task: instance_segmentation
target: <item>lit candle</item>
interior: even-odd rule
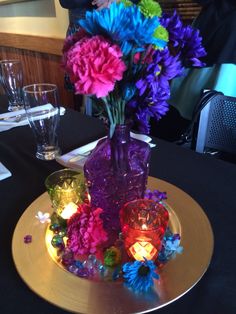
[[[63,219],[69,219],[73,214],[77,212],[78,207],[75,203],[71,202],[65,206],[60,215]]]
[[[52,204],[57,214],[61,216],[64,210],[66,206],[72,202],[76,205],[73,207],[72,212],[74,212],[76,206],[84,202],[85,197],[86,193],[86,186],[84,181],[84,177],[82,173],[69,169],[64,169],[55,172],[50,175],[46,178],[45,183],[48,192],[52,202]],[[68,217],[69,213],[65,212],[64,211],[63,215],[63,219],[69,219],[64,217]]]
[[[134,258],[135,260],[142,261],[146,259],[150,260],[154,259],[157,255],[157,249],[149,242],[147,242],[151,240],[147,236],[147,234],[145,237],[145,232],[141,232],[143,231],[147,231],[148,230],[148,226],[146,224],[142,224],[140,233],[141,233],[139,238],[138,239],[139,241],[134,243],[129,249],[129,250],[131,254]]]

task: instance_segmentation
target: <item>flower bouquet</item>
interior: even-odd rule
[[[142,0],[135,4],[128,0],[123,0],[112,3],[109,8],[87,12],[85,19],[78,21],[81,27],[74,35],[67,37],[63,50],[63,65],[74,85],[76,94],[93,95],[102,100],[106,109],[110,124],[110,138],[114,133],[115,127],[129,122],[135,123],[142,133],[149,133],[150,129],[149,122],[151,116],[158,120],[168,111],[168,100],[170,96],[170,83],[173,78],[183,75],[183,69],[187,66],[200,67],[204,64],[198,59],[205,56],[206,52],[202,46],[199,31],[183,24],[175,11],[172,15],[163,13],[158,2],[151,0]]]
[[[83,170],[87,180],[93,208],[103,208],[102,218],[106,230],[112,243],[120,230],[119,213],[120,208],[127,202],[143,197],[145,192],[148,174],[150,155],[150,147],[146,143],[130,138],[130,127],[134,124],[143,133],[150,133],[149,121],[151,117],[158,120],[168,111],[168,100],[170,96],[170,83],[172,79],[183,74],[184,67],[190,65],[198,67],[203,65],[199,58],[205,56],[205,51],[201,44],[201,38],[198,31],[189,26],[184,25],[175,11],[172,15],[164,14],[158,2],[151,0],[142,0],[135,4],[128,0],[111,3],[110,8],[87,12],[85,19],[78,21],[81,27],[74,35],[67,38],[63,50],[63,65],[74,85],[75,92],[84,95],[92,95],[102,100],[110,123],[110,129],[108,138],[99,142],[96,148],[88,158]]]

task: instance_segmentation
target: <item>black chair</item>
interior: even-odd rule
[[[236,98],[223,95],[223,94],[218,93],[208,101],[204,105],[201,109],[199,116],[199,122],[197,128],[196,145],[195,150],[200,153],[205,153],[216,150],[234,155],[236,155]]]

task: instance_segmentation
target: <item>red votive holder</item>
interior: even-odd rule
[[[145,258],[149,260],[155,260],[162,246],[162,241],[168,224],[169,216],[168,212],[164,206],[152,200],[146,199],[139,199],[126,203],[122,208],[120,213],[120,217],[122,232],[124,240],[124,245],[127,253],[131,258],[136,260],[143,261]]]

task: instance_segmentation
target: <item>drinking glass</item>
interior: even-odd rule
[[[23,91],[24,103],[27,116],[32,130],[35,136],[37,146],[36,157],[43,160],[52,160],[56,158],[60,153],[60,149],[58,145],[58,131],[60,116],[60,110],[58,92],[57,86],[53,84],[47,84],[43,83],[41,84],[34,84],[23,87]]]
[[[22,65],[20,60],[1,60],[0,63],[0,80],[4,90],[8,98],[9,103],[8,110],[11,111],[22,109],[24,105],[22,94],[23,80],[23,74]]]

